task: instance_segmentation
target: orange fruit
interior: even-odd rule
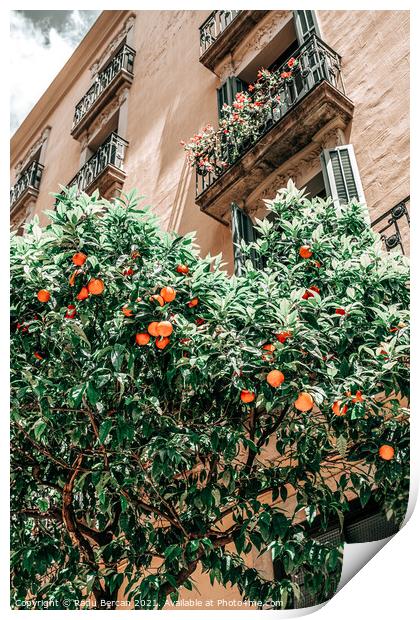
[[[311,257],[313,253],[312,252],[309,246],[301,246],[299,252],[300,257],[307,259]]]
[[[268,344],[270,343],[263,345],[262,349],[266,351],[271,352],[271,353],[275,351],[275,346],[272,344]]]
[[[159,336],[157,329],[159,323],[156,321],[149,323],[147,330],[150,335],[155,337]]]
[[[380,457],[384,460],[388,461],[393,459],[395,452],[394,448],[389,445],[385,444],[381,446],[380,447],[378,453]]]
[[[162,321],[158,323],[156,330],[159,336],[166,337],[170,336],[173,332],[173,328],[172,324],[168,321]]]
[[[240,394],[240,398],[243,403],[250,403],[254,401],[255,399],[255,393],[252,392],[247,390],[242,390]]]
[[[126,277],[132,276],[134,274],[134,270],[130,268],[128,268],[123,271],[123,275]]]
[[[80,269],[76,269],[71,275],[69,278],[69,284],[72,288],[74,286],[76,277],[81,273],[82,273],[82,270]]]
[[[188,274],[189,272],[189,267],[183,264],[179,264],[176,269],[177,272],[183,274]]]
[[[335,401],[333,405],[332,406],[332,410],[335,416],[344,416],[346,413],[348,409],[347,405],[345,405],[341,406],[341,401]]]
[[[83,300],[89,297],[89,293],[88,288],[84,286],[81,289],[76,297],[79,301]]]
[[[48,290],[42,289],[38,291],[37,296],[38,300],[43,303],[45,303],[49,301],[51,296]]]
[[[284,343],[288,338],[292,337],[292,333],[288,331],[284,331],[277,334],[276,335],[277,340],[281,343]]]
[[[359,402],[363,402],[364,400],[362,393],[360,390],[357,390],[355,396],[352,398],[352,402],[355,403]]]
[[[148,344],[150,340],[150,335],[147,333],[137,333],[135,337],[136,344],[140,346],[143,346]]]
[[[335,311],[335,314],[343,316],[347,314],[346,313],[345,309],[341,308],[337,308]]]
[[[161,295],[155,294],[151,296],[150,297],[150,301],[155,301],[161,306],[163,306],[165,302]]]
[[[309,393],[305,392],[301,392],[298,397],[294,404],[295,408],[303,412],[309,411],[313,407],[314,403],[314,401],[312,397]]]
[[[43,357],[40,353],[36,352],[34,352],[34,355],[38,360],[42,360],[43,358]]]
[[[78,252],[74,254],[72,258],[72,262],[77,266],[82,266],[85,262],[88,256],[81,252]]]
[[[87,289],[88,287],[88,292],[93,295],[100,295],[103,293],[104,289],[104,282],[100,279],[91,279],[88,284]]]
[[[133,316],[133,311],[126,306],[123,306],[122,311],[122,312],[126,317],[130,317]]]
[[[283,382],[284,382],[285,378],[282,372],[278,370],[271,370],[267,375],[266,380],[269,384],[271,386],[275,388],[279,387]]]
[[[170,286],[166,286],[161,289],[160,294],[162,298],[163,298],[165,302],[170,302],[174,300],[176,296],[176,291],[171,287]]]
[[[155,343],[157,348],[162,349],[163,349],[169,344],[170,340],[168,337],[157,337]]]
[[[192,308],[198,305],[199,301],[197,297],[195,297],[187,303],[188,307]]]

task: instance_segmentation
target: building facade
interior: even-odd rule
[[[409,11],[291,11],[233,11],[104,11],[11,139],[11,219],[14,230],[36,214],[45,225],[44,210],[55,208],[51,193],[60,191],[59,185],[74,186],[89,193],[97,188],[107,199],[136,187],[160,218],[163,227],[181,234],[195,230],[202,254],[223,252],[229,270],[240,269],[241,258],[234,244],[253,237],[252,219],[265,215],[264,199],[272,198],[291,179],[311,196],[331,196],[339,203],[355,198],[366,202],[374,228],[382,234],[386,249],[409,252]],[[249,90],[261,67],[277,70],[287,65],[290,58],[299,58],[299,70],[293,83],[274,91],[271,115],[260,123],[257,136],[232,150],[228,143],[219,146],[228,158],[224,168],[215,165],[205,173],[192,169],[180,144],[209,123],[216,127],[224,103],[231,104],[238,92]],[[210,585],[206,575],[196,576],[202,598],[240,600],[239,592]],[[269,559],[255,555],[249,561],[271,578],[277,569]]]

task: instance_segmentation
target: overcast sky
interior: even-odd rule
[[[44,10],[32,11],[19,10],[10,12],[11,60],[11,82],[10,86],[11,98],[11,109],[10,128],[12,135],[63,66],[98,16],[101,11],[48,11]]]

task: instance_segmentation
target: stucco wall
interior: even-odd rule
[[[354,146],[365,195],[373,220],[410,194],[409,183],[409,11],[317,11],[322,38],[342,56],[342,67],[347,96],[355,103],[354,117],[346,137]]]

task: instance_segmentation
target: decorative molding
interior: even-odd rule
[[[15,172],[16,176],[20,174],[25,168],[35,153],[41,148],[48,138],[51,131],[51,127],[47,126],[42,132],[39,138],[32,145],[23,158],[16,164],[15,168]]]
[[[93,80],[102,68],[106,61],[115,51],[123,39],[125,38],[129,31],[133,27],[136,17],[136,15],[133,11],[126,20],[122,28],[108,45],[105,50],[99,58],[90,66],[91,78]]]
[[[81,142],[82,151],[92,139],[109,120],[128,98],[129,88],[124,87],[108,105],[103,110],[95,119],[93,123],[90,125],[89,130],[84,133]]]

